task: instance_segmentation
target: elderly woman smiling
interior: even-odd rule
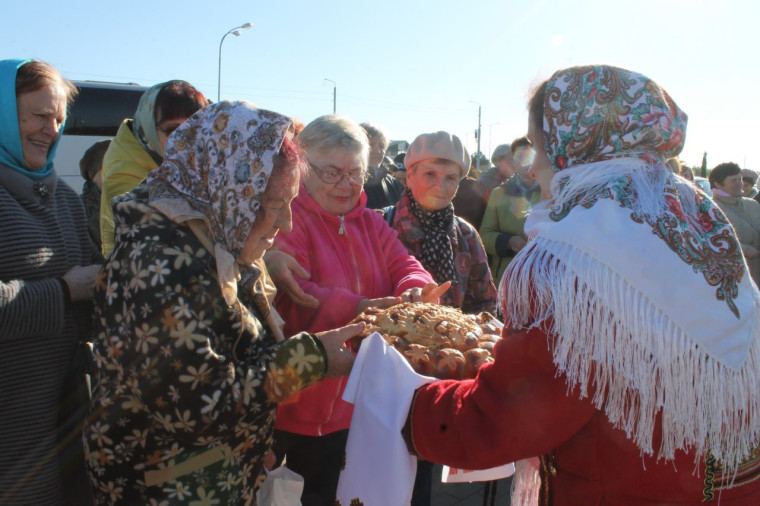
[[[362,329],[359,324],[315,336],[304,332],[285,340],[276,315],[266,298],[262,256],[279,232],[291,229],[290,204],[298,189],[303,158],[293,138],[292,119],[239,102],[221,102],[201,110],[180,126],[167,144],[164,163],[132,192],[116,199],[114,209],[116,228],[115,245],[96,288],[95,349],[97,368],[90,422],[85,431],[90,473],[98,504],[144,504],[185,502],[191,504],[251,504],[263,471],[263,458],[270,445],[277,403],[325,376],[347,374],[354,358],[341,344]]]
[[[391,225],[398,232],[400,240],[433,276],[437,282],[451,281],[451,287],[441,298],[442,304],[460,308],[465,313],[478,313],[482,311],[494,311],[496,306],[496,291],[489,268],[485,251],[478,232],[467,222],[454,214],[452,201],[459,187],[459,182],[468,173],[470,162],[469,155],[457,136],[442,131],[434,133],[421,134],[410,145],[405,158],[407,169],[407,189],[399,202],[392,211]]]
[[[294,230],[276,237],[277,247],[295,258],[310,274],[309,280],[299,280],[300,288],[318,301],[319,308],[302,307],[286,294],[279,294],[275,302],[285,320],[286,333],[301,331],[316,332],[346,324],[360,312],[372,306],[384,307],[406,300],[435,301],[447,285],[438,288],[428,273],[405,249],[379,213],[366,208],[367,197],[362,188],[366,172],[368,153],[368,140],[363,130],[351,120],[338,116],[322,116],[306,126],[298,138],[305,150],[310,169],[299,194],[293,202]],[[345,444],[353,407],[341,399],[347,377],[321,381],[279,407],[275,451],[278,457],[286,456],[288,467],[305,477],[302,505],[334,504],[338,478],[344,459]]]
[[[84,371],[69,375],[75,350],[85,351],[84,341],[89,337],[93,287],[100,266],[92,263],[101,257],[89,240],[85,211],[76,193],[59,179],[52,163],[66,117],[67,106],[76,94],[76,88],[48,64],[38,60],[0,60],[0,242],[0,427],[0,504],[86,504],[88,490],[80,439],[82,413],[87,403]],[[66,399],[78,398],[73,392],[82,392],[79,406],[67,413],[60,409]],[[66,416],[78,411],[79,416]]]

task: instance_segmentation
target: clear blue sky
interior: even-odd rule
[[[482,108],[481,150],[489,155],[492,148],[526,133],[526,97],[531,86],[559,68],[577,64],[607,63],[639,71],[658,81],[689,116],[686,146],[681,158],[691,165],[700,165],[703,151],[708,151],[708,166],[731,160],[749,168],[760,169],[759,136],[760,101],[754,88],[760,81],[759,3],[753,0],[642,0],[623,2],[612,0],[478,0],[292,1],[217,0],[213,1],[135,0],[127,2],[42,0],[32,3],[7,0],[0,23],[0,58],[30,57],[48,60],[70,79],[132,82],[147,85],[175,78],[191,82],[216,101],[219,43],[226,30],[250,21],[254,27],[224,41],[222,57],[222,98],[248,100],[262,107],[298,117],[304,123],[332,111],[332,85],[326,78],[337,82],[337,111],[359,121],[373,121],[387,128],[390,138],[411,140],[419,133],[446,129],[462,137],[470,150],[475,151],[479,103]]]

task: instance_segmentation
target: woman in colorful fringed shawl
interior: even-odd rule
[[[538,155],[531,170],[541,183],[545,200],[532,210],[525,227],[531,241],[514,259],[505,274],[500,296],[507,324],[493,364],[484,366],[475,381],[440,381],[417,389],[404,433],[410,448],[423,458],[462,468],[479,469],[519,460],[512,504],[595,505],[696,504],[712,502],[728,505],[760,505],[760,454],[755,445],[760,435],[760,341],[758,337],[758,293],[753,286],[736,237],[724,214],[704,193],[667,171],[665,160],[678,154],[683,146],[687,117],[657,83],[638,73],[608,66],[585,66],[560,70],[540,86],[531,101],[529,133]]]
[[[263,457],[271,445],[277,403],[324,377],[347,374],[354,357],[341,344],[363,328],[359,324],[315,335],[304,332],[284,340],[278,316],[267,300],[262,256],[279,231],[287,232],[292,227],[290,205],[297,191],[305,161],[295,142],[292,120],[280,114],[255,108],[244,102],[219,102],[200,111],[181,125],[167,143],[163,164],[132,192],[115,200],[114,215],[116,226],[115,246],[96,285],[94,333],[95,373],[90,419],[84,433],[90,477],[98,504],[255,504],[255,491],[263,477]]]

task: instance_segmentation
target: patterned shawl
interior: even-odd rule
[[[557,369],[586,396],[645,453],[670,460],[677,450],[693,451],[697,459],[709,452],[728,469],[735,469],[760,436],[760,350],[757,289],[752,285],[737,239],[725,216],[706,195],[667,170],[664,159],[677,155],[683,147],[686,116],[660,86],[640,74],[608,66],[584,66],[557,71],[547,83],[544,101],[543,132],[548,155],[557,172],[552,182],[552,198],[533,208],[525,228],[532,241],[512,260],[501,285],[504,314],[514,327],[542,326],[555,337],[553,353]],[[660,448],[651,448],[656,427],[663,433]]]
[[[451,203],[439,210],[431,211],[424,208],[415,200],[411,190],[406,189],[410,204],[410,210],[419,221],[426,238],[422,242],[419,260],[428,272],[432,273],[435,280],[440,284],[455,279],[454,258],[450,235],[455,235],[454,226],[454,211]]]
[[[261,200],[274,167],[274,157],[278,154],[285,136],[291,134],[292,119],[274,112],[258,109],[250,103],[223,101],[201,109],[179,127],[168,141],[163,164],[148,176],[147,183],[150,187],[149,203],[177,222],[195,224],[202,221],[212,249],[215,258],[222,291],[229,305],[236,300],[238,281],[244,286],[254,283],[255,296],[264,294],[261,277],[264,272],[261,262],[250,266],[238,266],[236,260],[242,250],[254,224]],[[265,316],[269,313],[269,304],[260,297],[255,301]],[[198,226],[190,226],[198,236]]]

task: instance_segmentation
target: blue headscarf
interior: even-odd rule
[[[34,60],[12,59],[0,60],[0,162],[12,169],[23,174],[33,180],[40,180],[53,172],[53,160],[61,136],[51,145],[47,157],[47,164],[39,170],[31,171],[25,165],[18,123],[17,105],[15,89],[17,71],[23,65]],[[65,122],[59,127],[62,133]]]

